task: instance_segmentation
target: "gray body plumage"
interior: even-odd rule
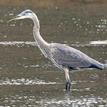
[[[69,71],[71,70],[75,70],[83,68],[91,68],[104,69],[104,67],[107,67],[107,65],[103,64],[99,62],[94,59],[91,58],[82,52],[76,49],[64,44],[56,43],[48,43],[41,37],[40,32],[40,26],[38,18],[36,14],[30,10],[26,10],[22,12],[15,18],[10,20],[10,21],[14,20],[18,20],[28,18],[32,20],[34,24],[33,31],[33,35],[37,45],[45,57],[51,60],[54,64],[54,65],[58,67],[59,69],[64,70],[65,74],[66,82],[66,90],[70,90],[71,83],[69,75]]]
[[[93,68],[104,69],[104,64],[101,63],[91,58],[82,52],[74,48],[68,46],[68,45],[56,43],[52,43],[50,46],[50,58],[54,64],[58,67],[62,69],[64,68],[68,68],[70,70],[74,70],[82,68]]]

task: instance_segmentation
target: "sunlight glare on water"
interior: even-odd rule
[[[19,79],[12,79],[7,78],[0,80],[0,85],[30,85],[43,84],[52,84],[50,85],[55,84],[59,84],[55,82],[46,82],[42,80],[36,79],[38,78],[32,79],[30,79],[26,78],[28,79],[23,78]]]
[[[28,107],[35,107],[36,104],[36,106],[45,107],[96,107],[99,103],[99,107],[106,107],[107,105],[107,99],[104,99],[100,97],[88,96],[86,96],[82,97],[82,96],[79,98],[73,97],[69,97],[69,96],[65,94],[64,97],[63,95],[61,99],[61,97],[56,99],[57,98],[50,99],[52,98],[47,98],[43,99],[45,98],[41,99],[37,99],[36,96],[22,96],[18,95],[14,96],[10,96],[9,98],[5,98],[5,104],[6,106],[9,100],[11,105],[12,104],[13,106],[11,107],[14,107],[16,102],[17,102],[18,107],[19,106],[23,106],[21,107],[28,105]],[[26,103],[21,105],[21,100],[24,100],[25,102]]]
[[[106,45],[107,44],[107,40],[102,41],[100,40],[98,41],[91,41],[90,44],[95,45]]]

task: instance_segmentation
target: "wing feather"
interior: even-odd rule
[[[51,58],[53,59],[54,63],[55,63],[60,66],[72,68],[72,69],[85,68],[89,67],[93,64],[98,62],[97,61],[87,56],[87,55],[76,49],[63,44],[59,44],[55,43],[51,45]]]

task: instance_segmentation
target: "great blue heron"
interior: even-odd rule
[[[40,25],[37,15],[32,11],[28,9],[29,10],[26,10],[22,12],[14,18],[9,21],[16,20],[18,20],[27,18],[32,20],[34,24],[33,31],[33,35],[37,45],[45,57],[51,60],[54,64],[54,65],[65,72],[66,86],[66,90],[68,91],[70,90],[71,82],[69,74],[70,69],[71,70],[76,70],[84,68],[94,68],[101,69],[101,70],[105,68],[105,64],[103,64],[93,59],[80,51],[76,49],[74,49],[74,48],[64,44],[56,43],[48,43],[41,37],[40,32]]]

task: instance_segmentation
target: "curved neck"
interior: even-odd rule
[[[34,24],[33,30],[33,34],[34,38],[38,45],[44,45],[44,46],[49,44],[41,37],[40,32],[40,24],[38,19],[36,15],[34,14],[32,19]]]
[[[43,46],[41,45],[47,46],[48,44],[41,36],[39,31],[40,30],[36,28],[34,24],[33,31],[33,35],[36,42],[39,46]]]
[[[39,29],[40,31],[39,21],[39,19],[38,21],[35,17],[33,20],[34,24],[33,31],[33,35],[38,47],[39,47],[43,54],[47,57],[47,53],[49,44],[41,37],[40,33]]]

